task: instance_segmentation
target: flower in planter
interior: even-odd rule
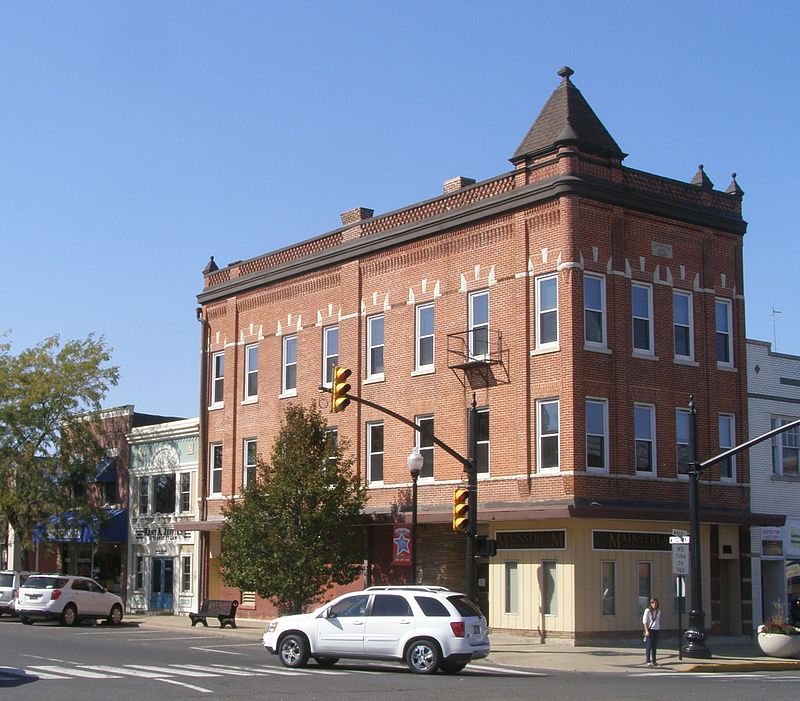
[[[789,624],[781,622],[767,622],[758,627],[758,633],[771,634],[796,635],[800,635],[800,628],[797,628]]]

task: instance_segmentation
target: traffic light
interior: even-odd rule
[[[491,539],[485,535],[478,535],[476,538],[476,557],[494,557],[497,553],[497,542],[495,539]]]
[[[458,488],[454,490],[453,503],[453,510],[452,527],[454,531],[467,533],[469,523],[469,502],[470,492],[468,488]]]
[[[333,372],[331,407],[332,412],[336,413],[343,412],[350,403],[350,398],[346,396],[352,387],[347,381],[351,375],[351,371],[344,367],[334,365]]]

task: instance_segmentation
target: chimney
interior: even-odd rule
[[[342,213],[340,215],[341,222],[343,226],[350,226],[366,219],[372,218],[375,210],[362,207],[358,207]]]
[[[463,177],[464,176],[458,176],[444,181],[443,190],[444,194],[449,194],[457,191],[475,183],[475,179]]]

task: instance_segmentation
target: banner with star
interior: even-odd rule
[[[410,566],[411,562],[411,529],[408,525],[395,524],[393,536],[393,555],[392,564],[402,566]]]

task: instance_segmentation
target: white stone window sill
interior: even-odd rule
[[[726,364],[722,364],[718,362],[717,367],[718,370],[726,372],[736,373],[739,371],[734,366]]]
[[[249,397],[243,400],[241,403],[244,406],[258,403],[258,396],[253,396],[255,397]]]
[[[699,362],[696,361],[689,358],[678,357],[674,357],[673,360],[674,364],[692,367],[699,367]]]
[[[208,411],[213,411],[220,410],[224,408],[224,402],[218,402],[220,403],[215,403],[209,406],[208,407]]]
[[[435,374],[435,367],[429,366],[430,367],[425,367],[417,369],[411,372],[411,376],[414,377]]]
[[[584,344],[584,350],[594,352],[611,355],[612,354],[612,350],[606,346],[595,345],[591,344]]]
[[[654,361],[658,361],[659,357],[654,354],[641,351],[632,351],[632,357],[634,358],[647,360]]]
[[[373,384],[383,382],[385,381],[384,374],[382,373],[380,374],[373,375],[365,379],[362,384],[363,385]]]
[[[558,352],[560,351],[560,345],[558,343],[539,347],[531,351],[530,355],[535,356]]]
[[[297,389],[293,389],[282,393],[277,397],[280,399],[292,398],[297,396]]]

